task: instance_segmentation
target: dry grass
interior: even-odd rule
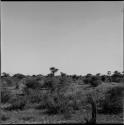
[[[24,123],[31,124],[36,123],[40,124],[57,123],[82,123],[80,122],[84,123],[84,117],[88,117],[90,120],[91,114],[91,113],[84,110],[80,111],[78,111],[72,114],[71,117],[72,118],[67,119],[62,115],[50,115],[44,114],[44,111],[41,111],[33,109],[27,109],[29,110],[19,111],[10,111],[4,112],[4,116],[6,117],[4,121],[4,119],[1,120],[1,124],[5,123],[6,124],[14,123],[15,124],[26,124]],[[115,115],[111,115],[97,114],[97,123],[122,123],[123,121],[123,114]]]
[[[64,93],[66,97],[71,96],[75,98],[79,102],[78,106],[80,106],[79,110],[75,110],[73,113],[72,111],[69,117],[68,114],[59,114],[49,115],[45,113],[45,110],[41,109],[36,109],[34,108],[38,105],[37,104],[33,104],[27,108],[21,111],[22,110],[17,111],[11,110],[13,111],[5,111],[4,108],[8,104],[5,104],[1,105],[2,109],[2,112],[1,123],[10,124],[14,123],[17,124],[34,124],[41,123],[39,124],[56,123],[84,123],[84,117],[87,117],[89,120],[91,116],[91,112],[90,107],[89,105],[86,106],[84,102],[86,101],[87,97],[88,94],[92,94],[93,97],[97,100],[97,99],[102,97],[104,93],[110,89],[111,88],[119,86],[119,87],[123,87],[123,84],[116,83],[112,83],[108,84],[109,83],[103,83],[95,88],[91,87],[90,85],[82,84],[83,85],[75,84],[74,83],[70,85],[65,93]],[[118,114],[116,115],[112,114],[112,115],[99,114],[97,113],[96,117],[97,123],[122,123],[123,121],[123,113]]]

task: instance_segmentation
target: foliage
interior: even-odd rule
[[[47,98],[47,100],[46,107],[48,111],[48,113],[53,114],[54,112],[54,114],[58,113],[62,113],[66,111],[68,106],[68,102],[67,98],[62,95],[53,94],[53,95],[50,96],[50,94]]]
[[[104,97],[100,99],[99,100],[99,104],[98,105],[100,108],[98,111],[102,113],[107,113],[112,114],[110,113],[114,114],[113,113],[115,114],[121,112],[122,112],[123,106],[123,101],[122,103],[123,99],[123,94],[124,88],[120,87],[116,87],[112,88],[106,92]]]
[[[113,75],[111,76],[112,78],[112,82],[117,82],[117,83],[121,82],[121,78],[124,76],[120,73],[121,72],[115,71]]]
[[[28,78],[26,81],[25,86],[26,84],[27,88],[35,89],[39,89],[41,86],[41,85],[36,79],[32,78]]]
[[[42,101],[43,96],[42,93],[43,95],[42,91],[33,89],[28,88],[30,89],[26,89],[25,93],[25,97],[28,102],[31,103],[40,103],[38,102]]]
[[[102,83],[100,79],[99,78],[99,77],[94,76],[92,77],[90,82],[93,87],[95,87]]]
[[[13,81],[12,77],[4,77],[1,79],[1,83],[3,87],[6,87],[13,86]]]
[[[101,78],[100,76],[87,75],[84,79],[83,81],[85,82],[83,83],[90,84],[94,87],[95,87],[102,83]]]
[[[12,99],[11,97],[11,101],[10,99],[9,102],[11,105],[10,106],[5,109],[7,110],[23,110],[26,104],[26,98],[22,97],[24,96],[19,96],[15,95]]]
[[[1,103],[7,103],[11,98],[11,92],[6,88],[2,88],[1,91]]]
[[[66,87],[68,84],[68,80],[67,82],[66,76],[64,76],[60,78],[52,77],[48,77],[50,78],[46,80],[45,83],[48,87],[49,89],[48,93],[43,97],[45,97],[43,101],[40,102],[41,106],[40,104],[39,108],[45,108],[47,109],[47,113],[51,114],[62,113],[66,113],[64,112],[68,113],[66,112],[70,110],[68,110],[69,108],[69,98],[65,97],[64,92],[66,91]]]
[[[3,72],[1,76],[2,77],[10,77],[10,74],[8,73]]]
[[[16,74],[14,74],[13,77],[16,78],[20,79],[25,78],[25,75],[18,73]]]
[[[50,70],[52,75],[54,76],[54,74],[59,70],[57,68],[53,67],[51,67]]]
[[[116,82],[120,82],[121,80],[119,79],[124,79],[124,76],[120,73],[116,71],[111,76],[111,72],[108,72],[108,75],[102,75],[99,73],[95,75],[89,74],[85,76],[69,75],[66,74],[61,72],[61,76],[55,76],[55,73],[59,70],[54,67],[49,68],[51,72],[50,74],[46,76],[38,75],[29,76],[25,76],[22,74],[15,74],[12,78],[11,76],[4,73],[4,77],[2,79],[6,80],[8,84],[9,87],[10,82],[14,82],[20,84],[24,82],[23,94],[23,96],[16,95],[16,94],[12,95],[10,91],[7,89],[2,89],[1,94],[1,102],[4,103],[8,103],[12,104],[6,109],[11,110],[21,110],[25,108],[28,104],[32,104],[33,105],[34,103],[39,104],[36,108],[39,109],[46,109],[48,114],[53,114],[62,113],[66,115],[67,114],[71,111],[79,110],[82,105],[81,100],[85,97],[83,96],[79,99],[80,94],[76,95],[68,94],[72,90],[68,89],[74,82],[74,89],[76,89],[75,87],[79,82],[79,81],[83,83],[83,81],[87,84],[88,84],[92,85],[89,87],[93,87],[97,88],[98,84],[102,84],[102,81],[106,82],[106,79],[110,79],[108,81]],[[98,106],[102,109],[98,110],[101,112],[108,113],[117,113],[121,111],[122,111],[122,89],[116,87],[106,92],[104,98],[99,99],[98,102]],[[20,89],[21,84],[16,90],[20,90]],[[43,91],[42,88],[46,89],[46,92]],[[23,80],[24,77],[24,81],[19,80]]]
[[[1,111],[0,120],[1,121],[5,121],[9,119],[9,117],[5,112]]]

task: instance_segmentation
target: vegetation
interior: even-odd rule
[[[60,72],[60,75],[55,75],[55,74],[58,70],[57,68],[53,67],[50,68],[50,72],[48,75],[44,76],[40,74],[38,75],[27,76],[22,74],[15,74],[12,76],[9,74],[4,72],[1,76],[2,86],[1,93],[1,97],[2,111],[4,112],[1,118],[4,122],[10,119],[5,115],[7,111],[19,111],[17,112],[25,111],[28,109],[36,110],[40,111],[44,111],[44,115],[46,114],[51,116],[56,115],[63,115],[64,119],[71,119],[72,116],[78,112],[82,113],[80,114],[81,118],[76,122],[83,123],[97,123],[97,114],[104,114],[117,115],[123,112],[123,95],[124,88],[123,84],[124,80],[124,75],[123,71],[122,73],[118,71],[113,72],[113,75],[110,70],[109,72],[108,70],[107,75],[102,75],[99,73],[95,74],[97,75],[88,74],[84,76],[77,76],[76,74],[72,75],[67,75],[66,73]],[[31,120],[33,116],[28,116],[21,118],[24,120]],[[89,115],[90,112],[90,118],[84,116],[86,110]],[[90,105],[91,108],[87,108],[87,105]],[[89,95],[91,96],[86,96]]]

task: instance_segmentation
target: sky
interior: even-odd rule
[[[109,71],[123,71],[123,5],[122,1],[117,2],[111,1],[92,1],[88,2],[84,1],[57,2],[26,2],[1,2],[1,72],[6,72],[12,74],[19,73],[32,75],[33,74],[41,74],[45,75],[50,73],[49,68],[51,67],[55,67],[59,69],[59,72],[63,72],[69,74],[84,75],[88,73],[94,74],[98,73],[105,74]]]

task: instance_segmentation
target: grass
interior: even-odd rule
[[[122,87],[123,89],[123,84],[117,83],[113,83],[107,84],[109,83],[103,83],[96,87],[95,88],[90,85],[84,84],[76,84],[72,83],[67,89],[67,90],[64,94],[65,97],[69,97],[75,99],[75,101],[78,101],[73,105],[75,109],[75,110],[71,111],[72,109],[69,109],[71,112],[64,112],[64,113],[48,115],[46,112],[46,109],[42,108],[39,104],[41,104],[36,102],[34,103],[30,103],[22,110],[12,110],[10,111],[5,109],[4,107],[7,107],[7,104],[3,104],[1,105],[2,109],[1,122],[3,124],[13,124],[11,123],[20,124],[30,124],[35,123],[33,124],[41,123],[39,124],[50,123],[84,123],[84,119],[86,116],[89,120],[91,116],[91,110],[89,106],[84,103],[85,102],[87,98],[86,98],[88,94],[91,94],[96,100],[103,97],[104,93],[105,93],[112,88],[117,87]],[[97,111],[96,118],[96,122],[101,124],[102,123],[122,123],[123,121],[123,113],[115,114],[108,114],[98,113]],[[41,99],[41,103],[43,103],[42,101]],[[10,105],[9,103],[8,105]],[[19,104],[20,106],[20,103]]]
[[[50,123],[79,123],[84,122],[83,118],[86,116],[90,117],[90,111],[89,114],[85,111],[78,111],[72,114],[71,113],[71,117],[67,119],[67,117],[66,119],[63,115],[59,114],[61,115],[50,115],[44,114],[44,111],[42,111],[34,109],[27,109],[29,110],[19,111],[10,111],[4,112],[5,114],[3,115],[8,115],[1,121],[2,125],[3,123],[7,124],[11,123],[20,124],[30,123],[30,124],[34,123],[38,123],[42,124],[47,123],[45,124]],[[111,115],[97,114],[97,123],[122,123],[123,121],[123,115],[122,113],[118,115]],[[8,117],[9,115],[9,119]]]

